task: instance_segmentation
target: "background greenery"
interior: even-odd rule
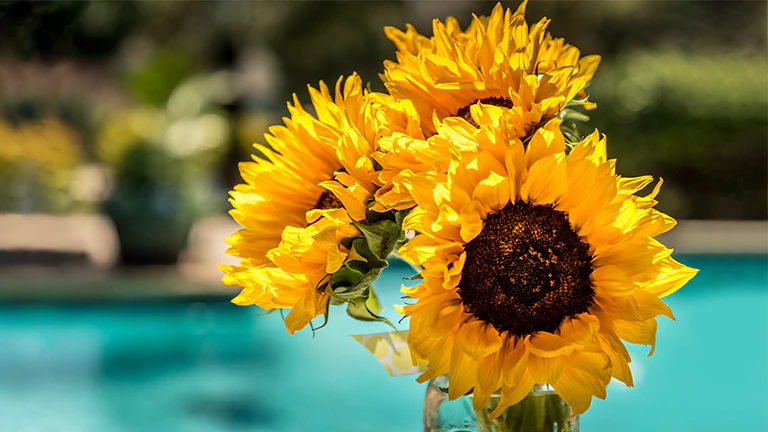
[[[261,134],[287,112],[285,102],[294,91],[307,102],[306,83],[333,82],[341,75],[357,71],[377,90],[383,89],[378,77],[383,59],[395,57],[393,48],[383,35],[382,26],[411,24],[431,35],[431,18],[455,15],[466,26],[472,13],[487,14],[495,2],[471,1],[441,2],[392,1],[368,2],[291,1],[287,2],[0,2],[0,111],[6,125],[35,125],[56,121],[66,125],[67,149],[53,148],[57,140],[42,137],[23,151],[11,151],[9,142],[0,142],[0,164],[3,170],[0,211],[94,211],[106,195],[66,194],[79,171],[71,166],[96,163],[109,168],[113,193],[147,192],[135,187],[137,179],[179,188],[188,203],[177,208],[195,214],[226,210],[226,190],[238,181],[236,163],[249,157],[250,143],[261,140]],[[527,15],[529,23],[548,15],[552,33],[579,47],[585,54],[600,54],[604,59],[589,91],[598,106],[589,125],[608,134],[610,156],[619,158],[618,170],[625,175],[651,174],[665,178],[660,207],[678,218],[709,219],[763,219],[767,218],[768,105],[768,59],[766,45],[766,3],[753,1],[614,1],[531,2]],[[178,130],[189,130],[191,123],[202,136],[215,136],[216,145],[185,145],[195,137],[179,137]],[[48,145],[52,153],[66,151],[65,158],[33,157]]]

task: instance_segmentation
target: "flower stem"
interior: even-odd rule
[[[509,407],[497,419],[491,419],[490,414],[498,404],[498,398],[493,398],[489,404],[477,414],[478,427],[480,432],[550,432],[554,431],[561,432],[578,432],[578,421],[570,417],[571,415],[570,409],[555,392],[540,392],[534,391],[519,403]]]

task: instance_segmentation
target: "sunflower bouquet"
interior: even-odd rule
[[[417,268],[419,283],[402,289],[407,301],[396,309],[409,319],[407,333],[390,333],[388,341],[403,338],[420,383],[436,379],[451,401],[469,394],[482,430],[570,430],[574,416],[587,411],[593,396],[604,398],[611,378],[633,386],[625,342],[654,346],[658,316],[675,317],[662,299],[682,286],[697,273],[671,257],[671,250],[653,238],[675,227],[675,220],[655,209],[661,179],[646,196],[638,193],[654,182],[650,176],[624,177],[616,173],[615,160],[607,158],[607,138],[596,131],[582,138],[573,121],[586,118],[581,111],[595,108],[585,91],[601,60],[549,35],[546,18],[530,26],[525,22],[525,1],[515,12],[497,5],[488,17],[476,17],[464,31],[454,18],[433,21],[433,37],[422,36],[409,24],[405,30],[384,29],[397,48],[396,61],[385,61],[382,77],[388,93],[369,92],[356,74],[338,81],[333,92],[324,84],[309,89],[314,114],[307,111],[295,96],[283,125],[271,127],[254,160],[239,165],[244,182],[231,191],[232,216],[244,228],[227,239],[230,254],[240,258],[240,265],[223,267],[225,284],[243,287],[233,303],[285,311],[284,324],[290,333],[328,321],[330,306],[344,306],[353,318],[381,322],[373,283],[395,253]]]

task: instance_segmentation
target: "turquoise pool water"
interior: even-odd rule
[[[424,388],[409,377],[391,378],[348,334],[387,331],[383,325],[354,322],[339,309],[333,311],[330,324],[314,336],[308,330],[289,338],[277,313],[262,318],[254,308],[239,308],[225,302],[100,305],[0,306],[0,431],[83,431],[106,432],[131,431],[328,431],[335,432],[392,431],[420,431]],[[607,401],[596,400],[582,419],[583,431],[768,431],[768,268],[765,256],[737,257],[681,257],[682,262],[701,269],[701,273],[683,290],[667,298],[679,321],[660,319],[657,353],[649,359],[644,347],[632,347],[636,389],[627,389],[620,383],[610,384]],[[397,302],[401,277],[410,275],[404,266],[394,265],[377,284],[385,303]]]

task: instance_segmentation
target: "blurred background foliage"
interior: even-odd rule
[[[431,18],[455,15],[466,26],[472,13],[489,13],[495,2],[479,1],[426,2],[402,1],[364,2],[295,1],[285,2],[42,2],[26,1],[0,2],[0,206],[0,211],[29,212],[107,211],[116,214],[184,213],[184,219],[227,210],[226,191],[239,180],[236,162],[246,160],[268,126],[287,113],[285,102],[294,92],[307,102],[306,83],[331,82],[356,70],[377,90],[384,90],[378,78],[384,59],[394,58],[394,49],[381,31],[386,24],[402,28],[408,21],[425,34],[431,34]],[[768,107],[768,59],[766,47],[766,3],[751,1],[623,1],[530,2],[527,17],[530,24],[545,15],[553,20],[549,30],[587,53],[604,57],[589,93],[598,106],[584,132],[596,127],[609,136],[609,155],[619,158],[618,169],[624,175],[650,174],[666,179],[659,206],[676,217],[695,219],[763,219],[767,218]]]
[[[34,122],[11,123],[0,119],[0,182],[0,206],[6,208],[15,207],[22,211],[32,209],[38,203],[42,203],[42,207],[36,210],[50,212],[55,212],[67,209],[70,205],[69,183],[77,164],[82,161],[80,142],[76,132],[58,119],[42,118]]]

